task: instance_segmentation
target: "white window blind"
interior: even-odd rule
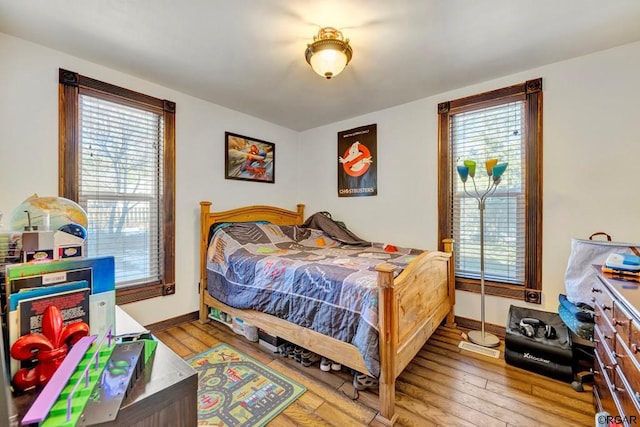
[[[478,201],[464,193],[463,184],[456,172],[456,164],[461,164],[464,159],[477,161],[476,184],[483,189],[488,183],[484,163],[487,159],[498,158],[500,162],[509,162],[508,167],[495,193],[487,199],[484,212],[484,234],[485,280],[524,285],[526,215],[525,196],[525,147],[524,100],[453,114],[450,119],[450,129],[452,170],[456,176],[452,176],[453,199],[452,224],[457,276],[476,279],[480,277],[480,229]],[[466,184],[468,189],[473,190],[473,183],[470,178]]]
[[[89,218],[88,241],[88,252],[90,256],[114,256],[116,267],[116,284],[118,288],[161,281],[163,272],[162,203],[164,123],[161,114],[81,93],[79,100],[79,125],[80,131],[78,201],[86,210]]]

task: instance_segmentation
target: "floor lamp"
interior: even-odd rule
[[[464,160],[462,165],[457,165],[457,171],[463,183],[464,192],[469,196],[475,198],[478,203],[480,226],[480,271],[481,293],[481,331],[469,331],[468,336],[472,343],[487,347],[493,347],[498,346],[500,342],[498,337],[485,331],[485,292],[484,269],[484,212],[486,199],[492,195],[496,190],[507,167],[508,163],[498,163],[498,159],[490,159],[485,162],[487,174],[487,183],[485,188],[478,188],[475,178],[476,162],[472,160]],[[473,193],[467,189],[466,185],[469,178],[473,184]]]

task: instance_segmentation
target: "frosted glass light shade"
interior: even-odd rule
[[[310,58],[310,63],[313,70],[320,75],[327,78],[331,78],[341,73],[347,65],[347,57],[345,53],[341,51],[330,49],[325,49],[317,52]]]

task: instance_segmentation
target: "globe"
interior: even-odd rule
[[[86,229],[88,224],[88,220],[86,212],[80,205],[73,201],[62,197],[50,196],[52,197],[40,197],[34,194],[14,209],[9,219],[8,225],[12,231],[24,231],[29,224],[28,216],[30,216],[32,226],[37,226],[39,231],[47,229],[54,231],[61,227],[70,224],[77,224]]]

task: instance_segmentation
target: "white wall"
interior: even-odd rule
[[[437,103],[507,86],[539,77],[543,78],[544,103],[543,182],[543,286],[542,305],[526,304],[515,300],[487,296],[486,301],[486,322],[504,326],[510,303],[556,312],[558,294],[564,292],[563,278],[572,237],[586,238],[595,231],[607,231],[615,240],[640,242],[640,227],[637,222],[640,210],[638,193],[640,148],[640,85],[636,84],[640,71],[640,42],[523,72],[300,133],[299,150],[301,165],[298,192],[300,202],[306,202],[309,214],[322,209],[332,212],[334,218],[343,219],[352,230],[366,239],[422,248],[436,248],[437,241]],[[337,198],[337,132],[373,123],[378,125],[378,195],[373,197]],[[480,320],[479,295],[457,291],[456,315]]]
[[[224,131],[231,131],[276,143],[277,165],[294,164],[297,157],[297,143],[298,133],[266,122],[78,58],[0,33],[0,157],[2,164],[0,171],[0,210],[8,216],[15,207],[34,192],[43,196],[58,195],[58,68],[64,68],[100,80],[160,98],[176,102],[176,294],[125,305],[124,309],[144,325],[198,310],[199,200],[214,201],[214,208],[225,209],[247,204],[276,204],[294,209],[296,200],[289,183],[296,180],[295,168],[278,167],[275,184],[224,180]]]

